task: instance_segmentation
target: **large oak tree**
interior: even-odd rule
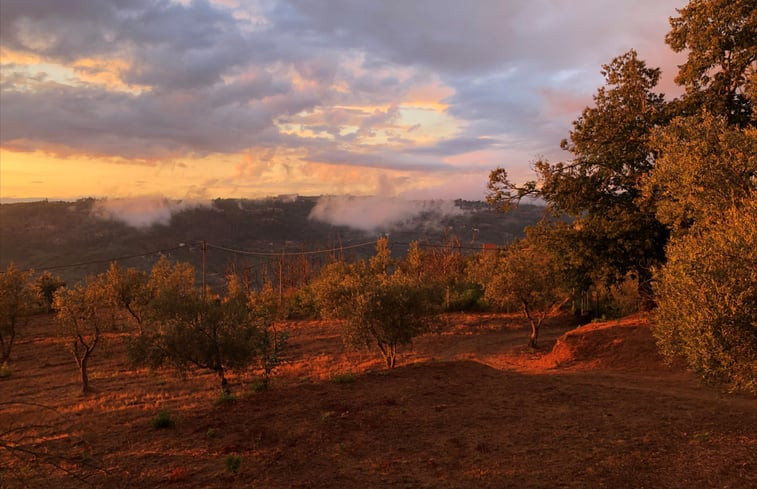
[[[555,163],[540,161],[535,163],[536,180],[517,185],[510,181],[505,169],[499,168],[490,173],[488,202],[506,209],[528,195],[537,195],[547,202],[551,211],[570,215],[574,221],[573,231],[569,237],[575,241],[575,248],[587,253],[608,284],[622,279],[630,272],[638,277],[641,306],[651,305],[651,268],[663,260],[667,229],[656,220],[654,210],[641,197],[639,182],[653,168],[655,156],[649,145],[651,130],[666,122],[668,116],[663,95],[654,92],[660,76],[660,69],[649,68],[632,50],[614,59],[601,70],[607,83],[594,95],[594,106],[586,108],[574,123],[568,139],[562,141],[561,147],[573,156],[567,161]]]

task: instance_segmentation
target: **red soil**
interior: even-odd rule
[[[291,336],[287,360],[268,392],[254,393],[249,389],[256,372],[244,372],[233,378],[238,400],[218,404],[215,378],[198,372],[183,380],[166,371],[131,370],[124,359],[123,334],[113,334],[92,362],[92,384],[98,391],[85,397],[77,393],[76,368],[49,320],[41,320],[26,330],[17,346],[11,377],[0,380],[0,440],[14,449],[0,448],[0,487],[103,488],[139,487],[392,488],[553,488],[630,488],[757,487],[757,400],[704,387],[682,370],[664,366],[656,353],[647,320],[640,316],[573,329],[564,318],[554,318],[543,328],[540,350],[526,349],[527,327],[519,318],[500,315],[453,315],[440,318],[438,330],[417,339],[411,349],[401,352],[400,367],[386,372],[374,352],[348,352],[341,346],[337,325],[324,322],[302,322],[285,325]],[[170,409],[177,426],[157,431],[150,422],[160,409]],[[242,461],[237,475],[225,470],[225,460],[232,455]]]

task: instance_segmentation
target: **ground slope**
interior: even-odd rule
[[[591,325],[572,331],[562,319],[553,319],[543,333],[543,350],[526,350],[527,326],[513,317],[497,315],[441,317],[437,331],[418,339],[402,356],[400,367],[387,373],[372,353],[345,352],[338,338],[338,324],[306,322],[287,325],[292,335],[288,361],[268,392],[252,393],[248,374],[235,378],[239,400],[218,404],[211,376],[194,376],[182,382],[166,372],[132,371],[123,358],[122,335],[111,335],[108,354],[93,359],[95,395],[80,397],[76,392],[75,367],[47,322],[36,324],[20,342],[12,376],[0,382],[0,398],[55,407],[54,414],[32,404],[5,404],[1,425],[27,426],[25,433],[33,434],[32,423],[46,439],[19,440],[20,446],[60,458],[31,457],[0,449],[0,478],[7,487],[116,487],[419,488],[488,487],[495,488],[582,487],[632,488],[757,487],[757,401],[699,385],[690,375],[664,366],[649,351],[649,328],[645,318]],[[149,422],[160,409],[171,409],[177,426],[155,431]],[[230,455],[241,460],[238,474],[227,473],[224,463]],[[610,361],[614,354],[629,357],[624,361]],[[45,461],[72,471],[68,475]],[[591,354],[606,356],[600,361],[591,360]]]

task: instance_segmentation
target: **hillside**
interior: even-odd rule
[[[91,378],[96,393],[80,396],[76,368],[50,318],[39,317],[19,342],[11,376],[0,380],[0,397],[6,399],[0,434],[37,456],[0,449],[0,483],[3,487],[78,488],[90,483],[94,487],[187,487],[350,488],[359,487],[450,488],[465,487],[502,488],[586,487],[629,488],[754,487],[757,482],[754,449],[757,444],[757,400],[724,394],[699,384],[690,374],[664,366],[647,346],[652,339],[644,317],[600,323],[572,330],[570,320],[552,317],[545,326],[541,350],[526,350],[527,325],[519,318],[500,314],[472,315],[440,316],[437,331],[418,338],[411,349],[402,349],[399,368],[386,372],[374,353],[343,349],[337,323],[309,321],[281,324],[291,335],[285,361],[268,392],[253,392],[256,371],[245,371],[233,378],[237,401],[218,402],[215,378],[198,372],[182,380],[169,370],[133,370],[125,359],[125,333],[112,333],[103,349],[93,357]],[[177,424],[172,429],[154,429],[150,420],[166,408]],[[608,364],[605,348],[634,361]],[[237,475],[224,468],[228,458],[239,457]],[[561,344],[571,344],[568,354]]]
[[[525,205],[507,215],[496,213],[483,203],[458,201],[452,213],[447,209],[437,211],[433,205],[422,207],[422,212],[410,212],[403,221],[369,230],[354,229],[345,225],[333,225],[309,217],[318,201],[315,197],[281,198],[255,200],[219,199],[203,205],[160,209],[165,215],[156,214],[156,209],[133,210],[127,219],[142,218],[140,227],[130,226],[113,211],[101,208],[100,200],[85,199],[74,202],[37,202],[0,205],[0,267],[5,268],[11,261],[21,268],[43,269],[84,262],[103,261],[88,266],[56,268],[55,272],[70,281],[104,269],[108,259],[165,250],[168,257],[192,263],[199,269],[201,262],[200,242],[204,240],[215,245],[237,249],[270,252],[313,250],[338,247],[372,240],[384,233],[390,233],[396,252],[404,255],[408,241],[417,240],[427,243],[443,243],[449,236],[457,236],[462,245],[477,249],[484,243],[504,244],[523,234],[523,228],[538,221],[542,213],[541,207]],[[234,261],[243,261],[247,265],[255,265],[271,259],[246,258],[225,252],[212,251],[207,255],[209,278],[222,276],[227,266]],[[155,255],[120,260],[124,266],[147,268],[157,259]],[[348,253],[371,253],[369,246]]]

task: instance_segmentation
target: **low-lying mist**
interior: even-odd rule
[[[169,225],[173,215],[184,210],[200,207],[211,207],[211,201],[187,200],[171,200],[161,196],[144,196],[140,197],[120,198],[97,200],[92,207],[92,215],[100,219],[120,221],[132,227],[140,229],[149,227],[157,224],[162,225]]]
[[[324,196],[319,199],[309,215],[310,219],[321,221],[335,226],[345,226],[366,232],[402,230],[410,228],[434,228],[442,226],[443,219],[463,214],[463,210],[456,206],[453,201],[437,200],[418,201],[401,199],[396,197],[372,196],[365,197],[347,196]]]

